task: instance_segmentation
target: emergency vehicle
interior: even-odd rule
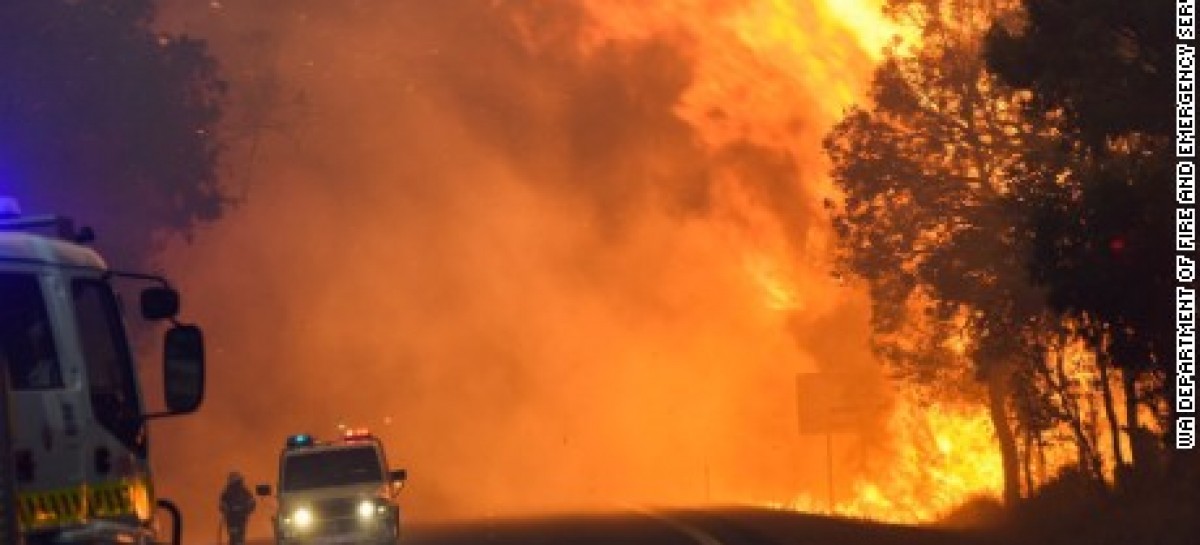
[[[182,517],[170,501],[156,498],[149,463],[148,422],[153,419],[192,413],[200,406],[204,393],[204,349],[200,328],[178,323],[179,295],[165,279],[155,275],[111,270],[98,253],[86,245],[95,237],[90,228],[76,229],[69,219],[56,216],[22,216],[14,200],[0,196],[0,401],[5,423],[0,429],[0,455],[9,462],[0,473],[0,537],[9,543],[151,543],[159,540],[156,516],[163,510],[173,519],[172,542],[178,543]],[[143,319],[171,323],[164,336],[163,382],[166,411],[149,414],[144,404],[117,289],[119,284],[140,289],[140,308]]]
[[[383,444],[366,429],[347,429],[338,441],[319,441],[309,433],[288,436],[280,456],[276,491],[277,511],[273,518],[274,535],[277,545],[321,544],[342,543],[392,545],[399,540],[401,522],[398,495],[407,477],[405,469],[389,470]],[[271,485],[261,484],[255,487],[259,496],[272,496]]]

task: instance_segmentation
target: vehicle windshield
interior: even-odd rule
[[[371,444],[356,447],[321,450],[299,453],[292,453],[284,457],[280,487],[282,491],[296,491],[327,487],[368,483],[381,483],[385,481],[384,472],[375,448]]]
[[[31,274],[0,272],[0,366],[8,370],[10,386],[15,390],[37,390],[63,388],[61,371],[53,336],[53,331],[41,289],[35,276]]]

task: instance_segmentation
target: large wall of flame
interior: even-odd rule
[[[283,436],[299,431],[330,435],[339,423],[372,426],[388,443],[393,464],[411,471],[405,507],[414,518],[470,517],[639,503],[785,501],[800,490],[824,491],[824,441],[798,435],[794,374],[831,368],[858,373],[866,397],[883,396],[879,373],[866,348],[866,316],[861,295],[839,286],[827,275],[828,227],[819,203],[828,193],[818,141],[841,108],[860,91],[870,65],[862,32],[824,3],[695,0],[668,2],[339,1],[293,0],[204,2],[166,1],[160,25],[209,39],[231,82],[227,183],[245,194],[239,208],[192,243],[175,245],[165,261],[185,292],[185,314],[206,327],[211,361],[208,400],[200,414],[154,425],[159,493],[181,500],[195,539],[212,539],[216,495],[229,468],[240,468],[255,482],[271,482]]]

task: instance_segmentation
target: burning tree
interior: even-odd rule
[[[1030,196],[1023,180],[1055,178],[1067,173],[1067,161],[1035,161],[1031,157],[1058,157],[1061,130],[1055,115],[1033,114],[1021,108],[1031,95],[1006,86],[988,71],[983,55],[985,33],[995,20],[1009,21],[1017,16],[1015,2],[966,3],[931,1],[891,1],[889,12],[921,29],[920,43],[894,46],[876,72],[868,105],[852,108],[828,136],[825,145],[833,164],[833,177],[845,200],[833,207],[842,269],[868,283],[873,299],[873,335],[877,350],[908,382],[920,385],[930,398],[961,397],[973,381],[983,385],[983,393],[971,401],[987,404],[1004,466],[1004,496],[1009,503],[1020,497],[1023,471],[1026,491],[1033,490],[1032,456],[1055,426],[1065,425],[1079,452],[1079,464],[1099,482],[1104,471],[1090,426],[1096,419],[1078,407],[1080,391],[1103,391],[1113,436],[1118,435],[1107,379],[1079,384],[1065,358],[1074,340],[1089,330],[1065,320],[1048,305],[1044,288],[1030,281],[1028,260],[1037,235],[1022,213]],[[1118,460],[1120,442],[1113,439]]]
[[[1028,163],[1066,165],[1062,175],[1050,175],[1052,169],[1030,169],[1019,183],[1026,191],[1020,211],[1030,225],[1029,263],[1039,285],[1046,287],[1053,310],[1085,327],[1085,339],[1100,358],[1098,368],[1107,386],[1109,368],[1119,369],[1123,391],[1125,429],[1131,440],[1130,462],[1143,466],[1154,450],[1148,428],[1139,423],[1140,407],[1159,417],[1153,428],[1170,429],[1160,423],[1166,416],[1167,380],[1172,342],[1171,206],[1171,94],[1172,3],[1167,0],[1140,2],[1066,0],[1024,1],[1026,17],[1012,24],[996,25],[988,39],[988,61],[1003,80],[1030,93],[1026,107],[1032,116],[1056,116],[1063,120],[1059,147],[1051,150],[1023,150]],[[1116,462],[1123,462],[1117,430],[1112,429]]]

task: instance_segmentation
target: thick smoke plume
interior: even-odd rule
[[[208,39],[230,79],[233,100],[227,126],[227,183],[245,192],[240,208],[190,245],[178,244],[166,259],[185,292],[185,314],[207,328],[211,365],[208,403],[197,416],[155,424],[158,493],[178,499],[190,517],[191,539],[212,539],[216,497],[228,469],[239,468],[254,482],[272,482],[283,436],[302,431],[331,436],[340,424],[369,426],[386,440],[393,464],[410,470],[405,506],[411,518],[427,520],[577,509],[608,509],[627,503],[681,504],[785,501],[801,490],[824,491],[825,440],[798,435],[795,374],[823,370],[858,372],[864,397],[879,396],[882,382],[866,348],[866,314],[859,294],[836,284],[827,272],[829,229],[819,202],[829,195],[818,141],[842,106],[860,90],[870,61],[859,40],[825,4],[773,2],[584,2],[248,0],[204,3],[177,0],[166,3],[160,25]],[[263,502],[254,532],[265,534],[270,503]],[[847,449],[843,478],[851,477],[854,449]]]

